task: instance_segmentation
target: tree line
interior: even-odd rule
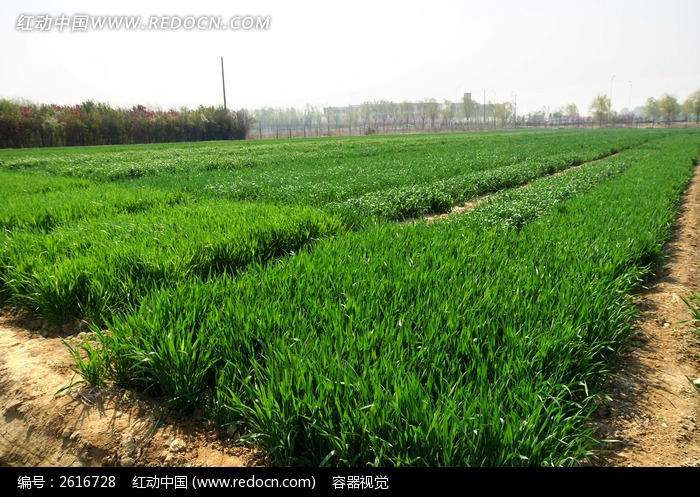
[[[483,105],[465,96],[461,101],[455,102],[446,99],[441,102],[433,98],[427,98],[414,102],[408,101],[396,102],[384,99],[364,101],[360,104],[336,107],[313,106],[308,104],[300,109],[292,107],[282,108],[264,107],[250,111],[256,123],[251,137],[287,137],[298,136],[297,131],[302,136],[311,136],[349,134],[371,134],[411,130],[424,131],[452,130],[459,125],[463,129],[488,126],[503,126],[514,120],[514,105],[510,102],[489,102]]]
[[[380,100],[366,101],[360,104],[341,107],[326,107],[307,105],[303,108],[281,108],[265,107],[252,110],[251,114],[255,120],[255,129],[251,129],[251,137],[272,138],[365,134],[417,131],[444,131],[520,127],[600,125],[629,125],[643,120],[654,124],[663,120],[668,124],[680,118],[686,120],[694,116],[697,123],[700,117],[700,89],[680,104],[674,95],[665,94],[659,99],[650,98],[642,109],[636,111],[625,109],[619,113],[612,110],[609,97],[599,94],[590,106],[591,115],[582,117],[576,104],[572,103],[553,109],[544,106],[542,110],[518,115],[515,102],[478,102],[466,96],[459,102],[447,100],[440,102],[431,97],[417,102]]]
[[[107,145],[242,139],[246,137],[253,120],[245,110],[231,111],[222,107],[200,106],[195,109],[152,110],[140,104],[129,109],[112,107],[106,104],[88,101],[72,106],[33,103],[0,99],[0,148]]]
[[[645,119],[653,124],[664,122],[668,127],[673,122],[678,120],[680,115],[685,122],[694,117],[696,124],[700,123],[700,90],[696,90],[681,103],[676,96],[666,93],[659,98],[649,97],[642,109],[642,114]],[[634,117],[628,108],[627,115],[615,113],[611,108],[611,102],[608,96],[600,94],[595,97],[590,106],[590,111],[595,121],[601,126],[605,124],[614,124],[618,122],[624,122]]]
[[[74,106],[34,103],[0,99],[0,148],[49,147],[55,146],[104,145],[243,139],[250,137],[273,138],[365,134],[416,131],[445,131],[532,126],[597,124],[601,126],[636,122],[640,116],[629,109],[621,113],[613,112],[609,96],[597,95],[590,106],[590,117],[581,117],[576,104],[569,104],[551,111],[546,107],[539,111],[518,115],[515,102],[477,102],[466,95],[458,102],[428,98],[417,102],[377,100],[341,107],[322,107],[308,104],[302,108],[280,108],[266,107],[250,110],[231,111],[219,106],[157,110],[138,105],[129,109],[117,108],[90,100]],[[644,119],[652,123],[664,122],[668,125],[682,116],[686,121],[694,117],[696,123],[700,123],[700,89],[692,94],[681,104],[675,96],[667,94],[658,99],[649,98],[640,111]]]

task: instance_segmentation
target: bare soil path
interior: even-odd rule
[[[75,376],[68,366],[72,360],[59,330],[48,328],[35,320],[0,315],[0,455],[0,466],[37,466],[58,467],[81,466],[176,466],[233,467],[265,465],[263,455],[252,448],[236,446],[235,442],[239,435],[235,430],[219,431],[199,416],[179,417],[165,414],[159,404],[146,396],[123,390],[97,390],[79,384],[56,395],[58,391],[70,384]]]
[[[635,322],[635,343],[619,360],[620,368],[610,383],[611,399],[599,409],[597,421],[598,438],[611,441],[600,447],[607,452],[593,464],[599,466],[667,467],[700,467],[700,392],[692,383],[700,378],[699,337],[694,333],[689,309],[683,299],[700,292],[700,165],[694,169],[693,177],[681,204],[673,236],[666,246],[667,261],[657,269],[655,275],[647,284],[647,288],[636,295],[640,317]]]

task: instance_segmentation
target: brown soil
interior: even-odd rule
[[[234,428],[219,430],[197,414],[188,417],[164,414],[159,403],[145,396],[122,390],[95,390],[79,384],[55,394],[75,380],[69,366],[71,359],[62,337],[79,330],[50,329],[38,321],[6,313],[0,315],[0,459],[0,466],[261,466],[267,465],[264,454],[237,442],[240,433]],[[599,439],[609,440],[600,447],[605,452],[586,463],[593,466],[700,466],[700,394],[690,382],[700,376],[700,363],[696,338],[689,323],[690,314],[682,298],[700,291],[700,263],[698,259],[700,240],[700,168],[696,168],[689,190],[682,203],[676,232],[667,247],[668,261],[658,269],[657,275],[637,297],[642,316],[635,322],[636,342],[620,359],[620,366],[607,390],[611,398],[600,407],[595,424]]]
[[[647,288],[636,296],[640,316],[635,322],[634,342],[619,360],[619,367],[608,388],[610,398],[598,410],[596,424],[598,439],[610,441],[600,447],[605,452],[591,463],[597,466],[670,467],[700,467],[700,362],[698,336],[693,330],[692,316],[684,300],[700,292],[700,167],[696,167],[688,190],[682,201],[673,237],[666,246],[667,262],[657,269],[656,274],[647,284]]]
[[[188,417],[165,413],[158,402],[143,395],[116,389],[99,390],[80,384],[57,393],[76,379],[67,364],[72,364],[69,352],[61,337],[68,331],[48,327],[39,321],[7,315],[0,315],[0,411],[3,415],[0,421],[0,466],[44,466],[57,467],[80,466],[167,466],[236,467],[265,465],[263,454],[256,450],[236,443],[241,434],[234,428],[220,431],[196,413]]]

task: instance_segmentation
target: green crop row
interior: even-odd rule
[[[0,151],[0,197],[4,198],[0,212],[0,226],[8,230],[31,228],[47,231],[82,219],[162,209],[207,197],[281,204],[323,206],[334,215],[341,215],[349,225],[359,226],[371,218],[403,219],[433,212],[442,212],[477,195],[521,184],[540,176],[626,149],[652,139],[658,139],[664,133],[632,132],[628,129],[555,134],[526,132],[488,135],[454,135],[290,142],[245,145],[238,143],[197,144],[145,147],[99,147],[67,149]]]
[[[314,140],[288,140],[249,142],[222,142],[125,146],[5,150],[0,151],[0,170],[41,171],[56,175],[104,181],[130,180],[152,176],[220,171],[236,174],[286,172],[298,169],[321,180],[338,173],[342,181],[348,181],[347,173],[365,169],[376,173],[386,171],[389,178],[407,169],[416,174],[449,176],[455,171],[459,172],[465,167],[477,167],[517,163],[540,154],[545,150],[554,154],[575,151],[587,154],[593,149],[619,150],[655,134],[636,130],[590,130],[555,133],[534,133],[528,132],[508,133],[401,136],[392,136]]]
[[[343,229],[336,219],[343,219],[346,225],[358,227],[377,215],[392,218],[425,211],[423,200],[454,194],[432,210],[446,210],[459,199],[478,193],[516,185],[582,161],[581,157],[568,154],[551,155],[541,162],[533,161],[483,171],[447,181],[379,192],[376,205],[384,206],[393,202],[394,210],[378,211],[374,204],[346,202],[327,206],[327,214],[316,213],[309,208],[292,212],[289,207],[274,208],[261,206],[254,208],[222,201],[201,200],[173,189],[119,182],[103,184],[48,175],[46,171],[13,171],[0,168],[0,176],[7,179],[0,187],[6,201],[0,212],[0,225],[6,229],[0,242],[0,299],[41,313],[53,321],[62,322],[77,318],[90,318],[100,321],[114,311],[134,303],[153,285],[185,279],[191,275],[202,277],[227,271],[237,272],[251,262],[272,259],[297,250],[317,238],[338,233]],[[587,153],[609,153],[607,141],[601,149]],[[280,220],[291,215],[289,224]]]
[[[434,135],[405,137],[399,136],[341,139],[243,143],[179,144],[150,146],[0,151],[0,171],[48,174],[95,181],[124,183],[128,186],[147,186],[154,189],[168,189],[197,198],[204,196],[238,200],[321,206],[330,202],[339,202],[367,195],[375,195],[392,188],[411,188],[502,167],[534,161],[555,165],[580,163],[620,151],[662,134],[636,130],[587,130],[558,133],[514,133]]]
[[[481,194],[487,187],[475,188],[470,182],[485,172],[495,169],[501,170],[495,175],[510,175],[509,170],[515,166],[517,170],[539,168],[552,171],[609,155],[658,137],[662,134],[626,133],[623,129],[599,133],[579,133],[556,135],[524,133],[498,134],[487,137],[475,135],[400,137],[385,137],[367,140],[306,141],[307,153],[300,157],[297,149],[286,158],[288,144],[280,145],[278,157],[267,164],[243,169],[227,170],[223,169],[207,170],[194,167],[186,174],[177,172],[143,177],[133,183],[174,189],[194,195],[237,200],[321,206],[331,203],[340,203],[341,210],[354,209],[359,205],[361,216],[388,213],[392,219],[407,217],[426,209],[435,209],[434,202],[421,200],[419,205],[405,211],[393,205],[410,205],[418,192],[426,188],[438,191],[432,196],[441,199],[449,197],[451,202],[458,202],[473,191]],[[390,203],[394,209],[365,207],[375,199]],[[492,188],[504,188],[505,182]]]
[[[409,218],[417,218],[426,214],[447,212],[456,205],[473,199],[479,196],[523,185],[543,176],[554,174],[570,167],[581,165],[586,161],[579,155],[563,154],[558,156],[528,160],[524,162],[470,173],[446,179],[402,187],[397,187],[370,193],[338,203],[331,203],[326,206],[327,210],[350,219],[379,218],[394,220],[403,220]]]
[[[0,171],[0,192],[5,202],[0,212],[0,227],[6,230],[33,229],[48,232],[59,226],[67,226],[86,218],[104,218],[124,213],[131,214],[152,210],[166,211],[177,205],[188,203],[189,197],[174,191],[163,191],[152,188],[142,187],[138,188],[115,184],[100,185],[81,180],[76,180],[57,177],[42,178],[35,174]],[[19,185],[23,185],[28,190],[20,190]]]
[[[277,258],[299,250],[319,239],[341,233],[344,229],[340,221],[312,208],[283,207],[215,201],[206,201],[187,205],[165,205],[142,212],[112,212],[110,216],[92,217],[68,225],[55,227],[51,232],[29,229],[0,232],[0,300],[37,312],[53,321],[62,323],[78,318],[87,318],[98,322],[130,303],[139,302],[140,297],[156,285],[169,284],[192,277],[203,278],[224,273],[236,273],[251,263]],[[146,198],[149,202],[163,200],[157,195]]]
[[[697,133],[677,133],[624,154],[505,194],[456,219],[431,225],[378,225],[319,242],[314,249],[269,265],[252,265],[235,279],[226,275],[203,282],[190,280],[164,285],[144,298],[138,308],[110,319],[108,331],[96,331],[102,347],[85,344],[77,366],[97,384],[110,380],[159,392],[181,409],[205,406],[207,414],[221,424],[238,424],[248,431],[244,439],[258,443],[281,465],[570,466],[589,453],[593,440],[587,421],[611,359],[625,342],[634,308],[627,295],[660,254],[700,147]]]

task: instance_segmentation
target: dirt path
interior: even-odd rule
[[[690,383],[700,378],[700,348],[688,320],[692,317],[682,298],[700,292],[700,165],[695,170],[688,190],[682,201],[674,235],[665,248],[669,260],[658,269],[646,289],[637,296],[638,306],[641,316],[635,323],[635,342],[620,360],[621,368],[614,377],[609,389],[612,399],[599,409],[597,422],[598,438],[612,441],[601,447],[608,453],[593,463],[598,466],[673,467],[700,466],[700,392]]]
[[[53,394],[70,383],[73,375],[67,366],[71,361],[68,350],[54,330],[47,330],[39,323],[0,314],[0,466],[264,466],[263,455],[251,449],[234,445],[238,435],[235,430],[219,431],[196,415],[185,418],[166,417],[163,424],[154,430],[162,413],[158,404],[144,396],[124,391],[99,392],[77,386],[58,396]],[[638,297],[638,305],[644,316],[635,323],[637,334],[636,343],[621,359],[621,367],[608,389],[612,397],[599,411],[596,423],[599,438],[612,441],[602,446],[607,455],[589,461],[592,466],[700,466],[700,396],[688,381],[700,377],[699,349],[688,324],[689,312],[682,298],[700,290],[700,167],[696,167],[688,193],[682,203],[676,233],[666,249],[670,260],[657,271],[657,276]]]
[[[73,374],[67,365],[72,362],[67,348],[54,331],[42,333],[38,323],[26,320],[19,320],[0,315],[0,462],[0,466],[214,466],[250,466],[263,465],[263,455],[249,448],[233,446],[238,434],[232,430],[224,431],[216,430],[197,415],[179,419],[165,416],[163,424],[156,429],[156,422],[163,414],[159,405],[148,397],[121,390],[99,392],[79,385],[55,397],[56,392],[72,382]]]

